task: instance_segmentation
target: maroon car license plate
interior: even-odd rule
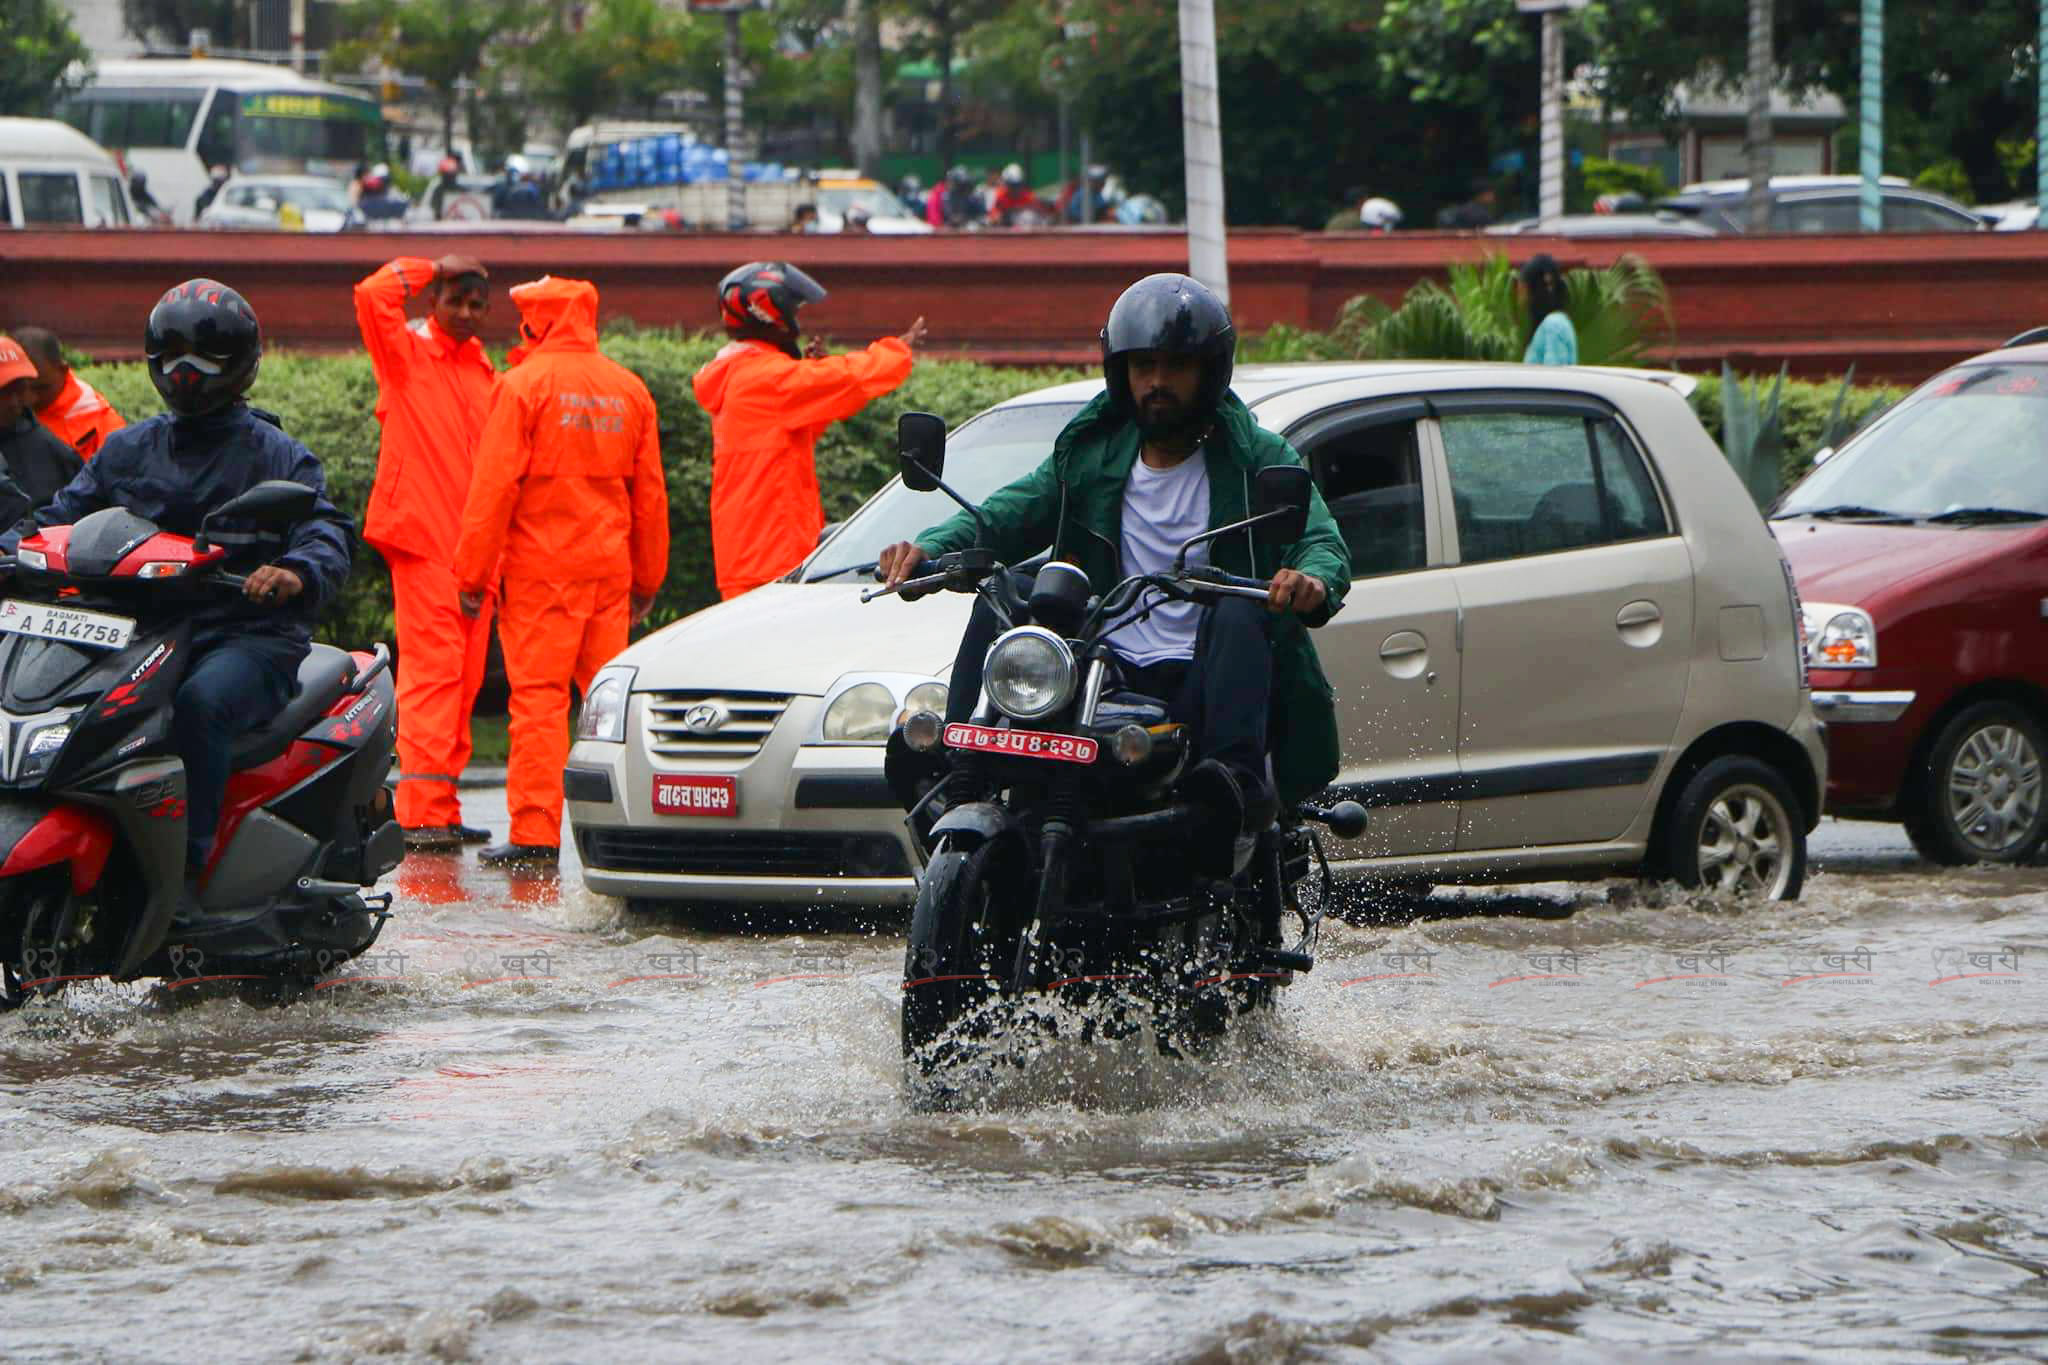
[[[1061,734],[997,728],[965,723],[948,724],[943,733],[944,743],[953,748],[1031,758],[1087,764],[1095,762],[1100,749],[1095,739]]]
[[[655,774],[653,781],[653,806],[656,813],[670,815],[735,818],[739,815],[736,780],[733,776],[696,776]]]

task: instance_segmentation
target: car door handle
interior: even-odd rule
[[[1663,613],[1656,603],[1646,600],[1637,600],[1625,604],[1617,613],[1615,625],[1624,642],[1634,647],[1645,648],[1655,645],[1660,639],[1662,633]]]
[[[1398,678],[1412,678],[1422,674],[1428,662],[1428,646],[1426,638],[1417,631],[1396,631],[1384,640],[1379,651],[1380,657],[1389,674]]]

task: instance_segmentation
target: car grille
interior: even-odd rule
[[[782,832],[721,833],[642,828],[588,828],[577,831],[580,853],[586,866],[606,871],[662,873],[683,875],[817,878],[909,876],[910,869],[900,843],[891,836]]]
[[[697,692],[670,691],[645,693],[644,725],[648,752],[657,759],[746,759],[758,753],[792,699],[788,694]],[[683,720],[695,706],[711,705],[723,708],[729,718],[709,735],[686,728]]]

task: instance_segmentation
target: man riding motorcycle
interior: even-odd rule
[[[208,512],[267,479],[301,482],[321,494],[312,514],[283,534],[228,525],[212,531],[212,540],[230,551],[225,567],[247,575],[242,601],[225,600],[195,617],[192,660],[175,699],[171,731],[186,777],[187,869],[179,922],[198,916],[196,881],[213,846],[235,739],[273,720],[290,700],[318,613],[340,588],[351,567],[354,524],[326,498],[322,465],[307,448],[284,433],[273,416],[248,406],[242,397],[256,377],[262,350],[259,322],[242,295],[210,279],[194,279],[167,291],[149,314],[144,346],[149,375],[170,411],[108,435],[97,456],[34,517],[35,526],[69,525],[100,509],[120,506],[170,532],[194,536]],[[20,537],[10,533],[0,543],[11,554]]]
[[[1236,335],[1227,308],[1210,290],[1187,276],[1159,273],[1136,282],[1119,297],[1101,334],[1107,389],[1069,422],[1038,469],[989,497],[980,510],[986,533],[965,513],[881,552],[877,571],[892,588],[911,578],[920,562],[983,542],[1002,563],[1017,563],[1057,542],[1100,594],[1131,573],[1166,571],[1185,540],[1249,516],[1253,471],[1301,460],[1284,439],[1261,428],[1229,387]],[[1168,700],[1172,717],[1192,725],[1200,761],[1182,781],[1188,795],[1236,816],[1242,830],[1254,831],[1272,820],[1275,797],[1291,806],[1325,785],[1338,771],[1338,742],[1333,695],[1305,628],[1322,625],[1340,608],[1351,578],[1347,550],[1319,494],[1313,494],[1304,535],[1279,553],[1257,546],[1248,531],[1196,548],[1187,561],[1272,580],[1267,603],[1227,597],[1208,607],[1152,596],[1152,612],[1110,635],[1129,689]],[[947,721],[965,721],[976,706],[985,655],[1002,626],[993,611],[979,603],[961,642],[950,682]]]

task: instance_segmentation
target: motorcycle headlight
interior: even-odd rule
[[[1810,602],[1804,606],[1803,613],[1806,628],[1809,667],[1822,669],[1873,668],[1877,665],[1876,633],[1873,621],[1866,611],[1850,606]]]
[[[599,671],[583,701],[576,728],[577,739],[619,743],[625,740],[627,709],[635,670],[631,668],[607,668]]]
[[[894,695],[880,682],[866,682],[847,689],[839,694],[828,707],[822,720],[822,736],[826,741],[849,742],[881,742],[886,740],[898,708]]]
[[[1043,628],[1026,626],[1014,629],[1002,636],[989,651],[984,670],[984,686],[995,705],[1007,715],[1018,720],[1037,720],[1058,711],[1074,696],[1076,669],[1071,649],[1062,638]]]

